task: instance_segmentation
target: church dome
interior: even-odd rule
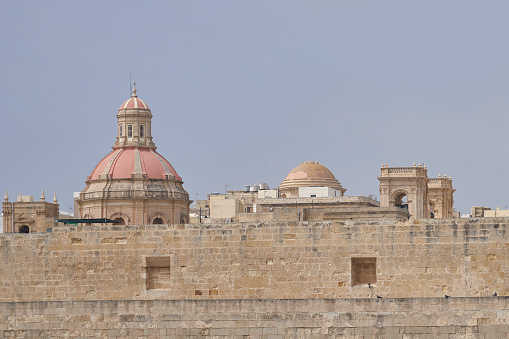
[[[137,92],[136,88],[134,88],[132,96],[123,103],[119,108],[119,110],[126,109],[144,109],[149,110],[149,108],[147,104],[141,99],[137,97]]]
[[[149,109],[149,108],[145,102],[141,99],[137,97],[132,97],[128,99],[120,106],[119,110],[120,109]]]
[[[342,192],[346,191],[341,185],[328,168],[314,161],[305,161],[288,173],[288,174],[281,184],[280,187],[281,192],[296,190],[300,187],[330,187],[342,191]]]
[[[152,139],[152,115],[151,111],[145,102],[138,98],[135,83],[131,97],[120,106],[117,115],[117,135],[112,151],[99,162],[86,180],[86,186],[77,200],[80,218],[106,218],[118,221],[122,224],[129,225],[138,224],[185,223],[189,222],[189,195],[183,187],[183,181],[169,162],[156,151],[156,146]]]
[[[114,150],[110,153],[99,162],[88,179],[95,180],[106,177],[100,177],[107,174],[112,179],[129,179],[134,175],[145,175],[147,179],[164,179],[168,176],[174,176],[176,181],[182,181],[182,179],[176,172],[170,163],[162,156],[154,150],[149,148],[122,148]]]

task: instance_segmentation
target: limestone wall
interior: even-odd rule
[[[394,298],[437,297],[473,297],[509,294],[508,273],[508,235],[509,219],[484,218],[465,220],[418,220],[414,222],[378,221],[307,223],[267,223],[125,226],[60,226],[51,233],[0,235],[0,301],[43,301],[193,299],[309,299],[332,298]],[[352,272],[360,272],[356,279],[352,279]]]
[[[255,339],[295,338],[421,338],[507,338],[509,331],[509,297],[486,297],[479,298],[337,299],[277,300],[172,300],[36,302],[0,303],[0,336],[4,338],[42,337],[47,338],[76,338],[93,337],[116,338],[245,338]]]

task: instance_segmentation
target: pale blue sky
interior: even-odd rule
[[[394,166],[411,166],[413,162],[426,162],[430,178],[445,173],[454,179],[456,208],[466,214],[473,205],[509,207],[508,151],[509,65],[509,2],[505,1],[332,1],[13,1],[2,4],[1,36],[0,97],[2,104],[2,153],[0,171],[0,188],[13,198],[21,192],[38,198],[44,186],[48,198],[56,191],[63,211],[72,206],[72,193],[83,189],[85,178],[112,146],[116,136],[116,110],[129,95],[129,71],[137,82],[138,94],[152,108],[154,140],[160,153],[167,158],[184,180],[184,186],[193,200],[225,189],[241,189],[243,185],[266,182],[276,188],[290,170],[305,160],[316,160],[329,168],[351,195],[378,194],[378,177],[382,161]]]

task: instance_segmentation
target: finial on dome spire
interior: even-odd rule
[[[7,201],[9,200],[7,192],[7,189],[5,192],[4,201],[8,202]]]
[[[55,191],[54,195],[53,202],[54,203],[56,204],[58,201],[57,196]]]
[[[134,80],[133,84],[132,97],[137,97],[136,83]]]
[[[45,201],[45,198],[44,189],[42,189],[42,193],[40,199],[41,201]]]

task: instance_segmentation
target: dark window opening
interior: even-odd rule
[[[376,284],[377,280],[376,275],[376,258],[351,258],[351,268],[352,286],[364,285],[367,284]]]
[[[159,217],[155,217],[157,218],[154,218],[152,224],[163,224],[163,219]]]

